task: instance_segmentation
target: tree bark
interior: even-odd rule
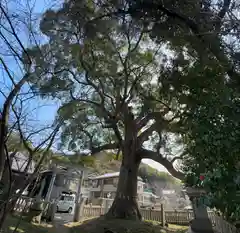
[[[124,120],[125,124],[124,135],[125,136],[124,141],[122,145],[122,150],[123,156],[120,171],[118,185],[116,195],[113,203],[111,207],[106,215],[107,218],[117,218],[126,219],[141,220],[141,216],[140,212],[138,208],[137,198],[137,193],[138,171],[141,160],[141,157],[137,153],[138,149],[137,140],[137,132],[133,114],[132,114],[131,110],[128,106],[124,106]]]
[[[22,87],[26,82],[29,77],[27,73],[14,87],[9,94],[6,99],[3,105],[2,115],[0,117],[0,180],[2,180],[3,172],[4,172],[4,168],[6,157],[6,155],[4,149],[6,141],[6,139],[8,131],[8,121],[10,108],[14,99]]]
[[[142,159],[151,159],[157,162],[165,167],[172,176],[180,180],[184,180],[185,176],[185,174],[183,172],[176,170],[171,162],[167,159],[163,157],[156,152],[149,150],[145,149],[141,149],[141,151],[139,151],[139,154]]]
[[[127,162],[123,160],[121,167],[120,172],[117,191],[116,194],[114,201],[111,207],[106,215],[107,218],[117,218],[124,219],[141,220],[141,216],[140,212],[138,208],[137,197],[137,185],[138,169],[140,164],[140,160],[139,162],[131,163],[131,158],[128,158],[128,164]]]

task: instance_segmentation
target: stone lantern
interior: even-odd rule
[[[210,219],[208,217],[207,206],[202,203],[201,201],[201,197],[207,193],[202,189],[198,188],[187,187],[185,191],[186,194],[188,195],[193,207],[194,217],[190,224],[190,228],[188,232],[189,233],[214,233]]]

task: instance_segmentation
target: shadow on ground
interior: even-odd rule
[[[185,233],[187,228],[187,227],[173,225],[169,225],[169,228],[165,228],[161,227],[160,223],[156,222],[139,222],[128,220],[115,219],[113,220],[108,220],[103,217],[86,220],[82,222],[64,224],[63,222],[57,221],[52,225],[43,223],[39,224],[32,224],[23,219],[19,223],[19,217],[13,216],[9,216],[4,226],[3,233],[47,233],[45,232],[52,233]]]
[[[182,233],[186,232],[187,227],[182,227],[182,229],[171,229],[171,225],[169,228],[165,228],[161,227],[159,223],[145,222],[136,222],[136,221],[116,219],[112,220],[107,220],[102,217],[100,218],[85,221],[80,224],[81,225],[76,226],[72,226],[70,229],[70,233],[174,233]]]
[[[3,228],[3,233],[47,233],[68,233],[69,231],[69,227],[64,225],[53,225],[45,223],[38,224],[34,224],[27,222],[25,218],[22,219],[18,216],[8,216]]]

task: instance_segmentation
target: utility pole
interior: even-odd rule
[[[75,204],[74,215],[73,220],[74,222],[78,222],[79,220],[80,209],[81,205],[80,207],[82,201],[81,198],[82,200],[81,194],[83,182],[84,177],[84,173],[83,169],[80,173],[79,181],[78,185],[77,196],[76,194]]]

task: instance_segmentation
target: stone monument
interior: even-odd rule
[[[188,195],[190,200],[192,203],[194,215],[194,219],[191,221],[190,226],[189,233],[214,233],[214,231],[212,227],[212,224],[209,218],[208,217],[207,207],[201,200],[201,199],[206,193],[203,189],[195,188],[188,187],[186,190],[186,194]]]

